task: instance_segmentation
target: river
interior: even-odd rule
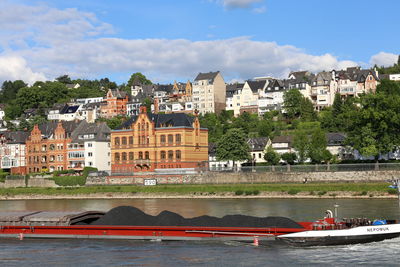
[[[295,248],[283,246],[257,247],[234,242],[221,243],[217,242],[167,242],[133,241],[69,240],[0,240],[0,266],[166,266],[278,266],[312,266],[333,265],[337,266],[362,265],[399,266],[400,250],[400,237],[382,242],[366,244],[329,247]],[[256,216],[276,215],[289,217],[299,221],[314,220],[323,216],[326,209],[333,209],[335,203],[339,204],[338,217],[345,217],[390,218],[399,219],[400,215],[398,203],[395,199],[211,199],[110,199],[105,200],[0,200],[0,211],[25,210],[48,210],[57,211],[96,210],[106,211],[114,207],[122,205],[131,205],[137,207],[150,214],[155,215],[164,210],[174,211],[186,217],[192,217],[206,214],[219,217],[229,214],[242,214]]]

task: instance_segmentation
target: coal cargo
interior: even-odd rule
[[[290,228],[303,228],[301,225],[290,219],[285,217],[278,217],[274,216],[268,217],[257,217],[241,215],[228,215],[221,218],[206,215],[192,218],[185,218],[180,215],[170,211],[163,211],[156,216],[149,215],[134,207],[126,206],[121,206],[112,209],[96,221],[92,222],[91,225],[101,225],[146,226],[179,226],[212,227],[246,227],[263,228],[267,227]]]

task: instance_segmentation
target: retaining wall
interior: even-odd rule
[[[156,179],[158,184],[217,184],[240,183],[300,183],[305,181],[310,182],[383,182],[400,177],[400,171],[353,171],[351,172],[287,172],[270,172],[260,173],[244,172],[232,173],[210,172],[194,175],[169,175],[137,176],[118,176],[96,177],[88,177],[87,181],[87,185],[102,185],[106,184],[111,185],[136,184],[144,185],[144,179]]]

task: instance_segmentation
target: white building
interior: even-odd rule
[[[103,97],[96,97],[92,98],[83,98],[77,99],[76,98],[75,103],[79,104],[84,105],[91,103],[99,103],[103,101],[104,101]]]
[[[225,109],[226,101],[226,86],[223,78],[220,72],[218,70],[217,72],[201,73],[198,74],[193,83],[193,93],[192,98],[194,109],[197,109],[201,114],[210,113],[218,113]]]
[[[12,173],[25,173],[26,164],[25,149],[25,143],[30,133],[22,131],[17,131],[13,132],[4,132],[0,133],[0,168],[11,172]]]

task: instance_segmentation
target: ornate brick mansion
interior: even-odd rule
[[[165,114],[157,114],[147,113],[146,106],[141,106],[139,115],[131,117],[131,119],[125,122],[119,130],[112,131],[111,136],[111,168],[113,173],[153,172],[158,170],[175,169],[179,168],[190,169],[195,169],[199,167],[205,167],[208,160],[208,130],[200,127],[200,125],[197,115],[191,116],[183,113]]]

